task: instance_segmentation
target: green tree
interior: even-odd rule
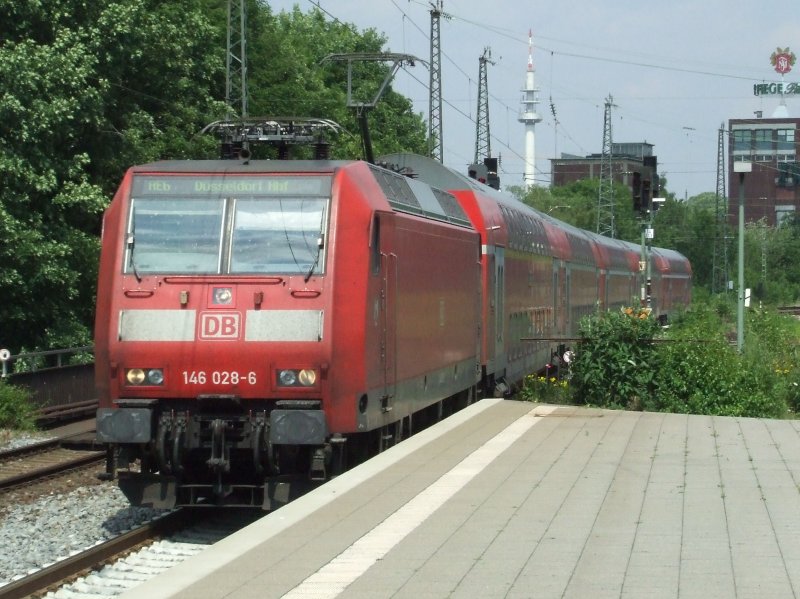
[[[226,117],[228,110],[224,103],[227,13],[225,0],[113,0],[93,3],[82,0],[37,0],[29,2],[0,1],[0,239],[0,320],[2,328],[1,344],[14,350],[82,345],[90,342],[101,214],[127,167],[164,158],[216,158],[219,140],[199,134],[204,125]],[[327,20],[320,10],[273,14],[267,2],[248,0],[249,81],[251,114],[267,116],[314,116],[336,120],[344,126],[346,133],[334,142],[333,157],[354,158],[361,153],[354,117],[345,105],[346,75],[341,64],[321,62],[333,52],[379,52],[386,40],[373,30],[358,32],[354,26]],[[413,112],[411,101],[389,89],[370,117],[376,153],[426,150],[425,119]],[[365,66],[364,85],[382,81],[388,66],[376,63]]]
[[[756,297],[769,303],[791,304],[797,302],[800,297],[800,227],[800,221],[796,217],[785,220],[780,227],[748,226],[746,232],[746,283],[754,289]]]
[[[692,264],[694,285],[710,288],[713,266],[713,250],[716,231],[715,211],[706,200],[683,202],[668,198],[654,214],[653,223],[655,233],[654,244],[658,246],[677,250],[688,258]]]
[[[587,231],[597,231],[597,214],[599,183],[598,179],[584,179],[569,184],[548,189],[536,186],[526,191],[519,189],[510,190],[525,203],[562,221]],[[615,183],[613,187],[615,202],[615,226],[617,238],[640,243],[641,229],[633,210],[630,190],[624,185]]]
[[[333,141],[332,154],[334,158],[353,158],[362,156],[360,132],[353,111],[347,107],[347,63],[325,59],[334,54],[361,53],[380,53],[387,39],[371,28],[361,33],[353,25],[327,19],[323,12],[315,8],[304,14],[296,5],[292,11],[273,15],[264,6],[252,20],[257,29],[251,39],[248,61],[251,66],[250,91],[250,110],[252,114],[275,116],[307,116],[331,119],[342,125],[346,133]],[[369,112],[368,119],[376,156],[396,152],[426,153],[426,127],[422,114],[415,114],[410,100],[394,92],[390,84],[375,108]],[[353,101],[371,101],[390,68],[385,62],[353,62]]]
[[[163,3],[152,0],[122,0],[106,3],[88,3],[78,0],[42,0],[22,3],[3,2],[0,6],[0,173],[0,291],[4,300],[0,309],[4,344],[13,348],[62,346],[88,343],[92,319],[100,217],[111,192],[128,166],[165,156],[178,157],[212,147],[206,140],[195,141],[192,136],[218,109],[207,90],[221,73],[220,66],[212,60],[205,40],[210,29],[197,2],[184,0]]]

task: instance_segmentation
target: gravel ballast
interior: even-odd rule
[[[114,483],[104,483],[80,488],[65,494],[54,494],[40,498],[31,503],[9,506],[0,516],[0,585],[96,544],[109,539],[155,517],[164,511],[147,508],[133,507]]]

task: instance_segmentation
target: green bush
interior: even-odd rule
[[[770,392],[772,373],[748,365],[746,361],[722,335],[714,338],[675,339],[659,348],[659,369],[656,375],[656,393],[647,409],[656,411],[729,416],[780,417],[786,414],[786,403],[780,396]]]
[[[586,317],[580,323],[579,333],[581,337],[571,367],[571,379],[573,395],[578,402],[608,408],[641,409],[652,394],[656,351],[653,341],[659,330],[657,322],[649,314],[649,310],[627,308],[619,312],[613,312]]]
[[[30,393],[23,388],[8,384],[2,379],[0,379],[0,428],[14,429],[19,430],[32,430],[35,424],[34,413],[34,409],[30,400]]]
[[[691,311],[678,314],[668,330],[662,330],[647,310],[628,308],[622,311],[586,317],[581,323],[579,343],[570,366],[569,392],[565,389],[557,399],[564,402],[571,394],[575,402],[607,408],[750,417],[783,417],[800,410],[800,371],[797,340],[800,336],[800,325],[772,311],[747,310],[744,352],[740,354],[732,342],[736,335],[731,319],[730,300],[718,297],[693,304]],[[522,398],[553,402],[554,383],[534,375],[526,380]]]

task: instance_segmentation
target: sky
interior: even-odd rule
[[[781,103],[778,96],[755,96],[753,84],[781,81],[769,58],[780,47],[800,54],[800,3],[795,1],[687,0],[632,2],[624,0],[439,0],[445,17],[440,21],[443,148],[443,163],[464,173],[475,156],[479,59],[488,48],[492,58],[487,70],[491,154],[500,158],[501,186],[523,185],[525,127],[518,121],[529,56],[529,30],[533,35],[533,60],[541,121],[535,127],[535,183],[546,186],[550,184],[550,160],[565,153],[582,156],[602,152],[606,99],[612,97],[611,128],[613,143],[653,143],[660,174],[667,178],[667,189],[681,199],[717,189],[719,129],[732,118],[754,118],[757,110],[768,119]],[[387,39],[383,51],[409,54],[430,62],[431,2],[419,0],[267,0],[274,12],[321,8],[329,18],[355,25],[359,30],[374,29]],[[428,70],[420,63],[402,68],[396,75],[391,88],[413,100],[414,110],[429,118]],[[789,117],[800,117],[800,97],[785,99]],[[800,83],[800,61],[783,80]]]

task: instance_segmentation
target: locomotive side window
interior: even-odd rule
[[[371,244],[370,252],[371,260],[371,271],[374,276],[380,273],[381,263],[380,232],[380,220],[377,214],[373,217],[372,223]]]

